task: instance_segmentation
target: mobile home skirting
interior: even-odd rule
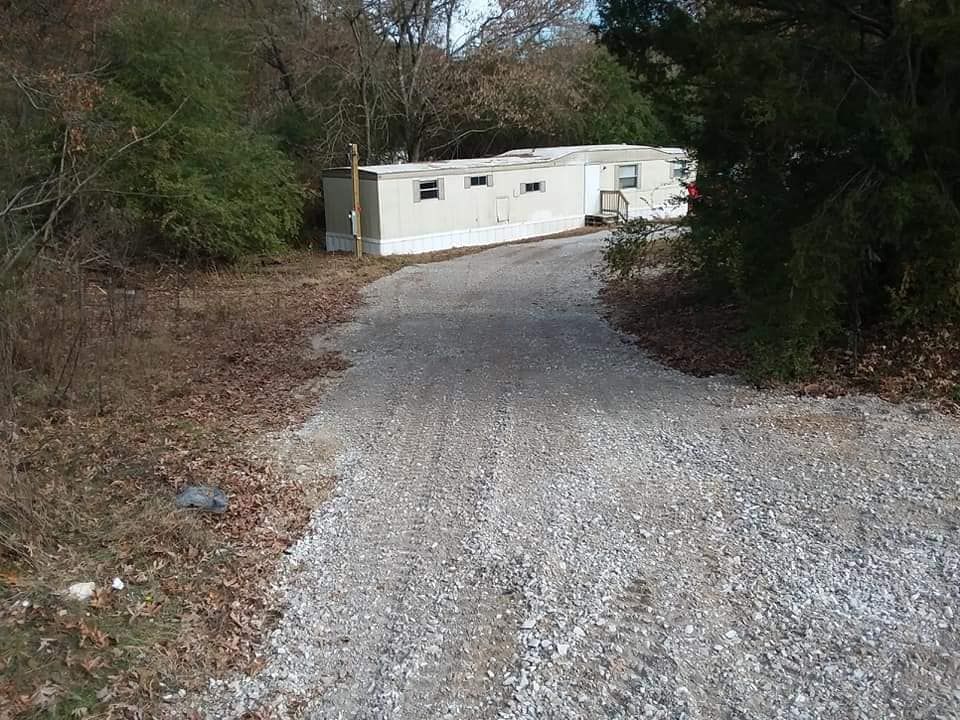
[[[540,221],[499,224],[486,227],[382,240],[374,239],[364,239],[364,252],[376,255],[391,255],[424,253],[453,248],[489,245],[543,236],[575,229],[584,226],[583,214]],[[355,245],[353,237],[347,234],[327,232],[326,237],[326,248],[330,251],[354,251]]]

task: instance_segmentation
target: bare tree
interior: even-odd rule
[[[380,79],[386,95],[394,102],[404,150],[408,160],[415,161],[420,158],[431,120],[437,117],[437,108],[454,103],[469,103],[475,88],[451,86],[449,79],[461,75],[459,68],[477,58],[481,62],[493,52],[515,57],[553,41],[568,27],[581,22],[582,0],[502,0],[482,11],[473,10],[467,0],[368,0],[361,7],[379,38],[385,38],[392,50],[392,61],[385,76]],[[464,27],[462,32],[455,32],[456,25]]]

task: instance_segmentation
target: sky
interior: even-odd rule
[[[464,0],[464,11],[461,16],[454,19],[452,40],[455,47],[473,31],[476,19],[489,16],[494,11],[498,4],[495,0]],[[595,22],[597,15],[596,0],[585,0],[584,22]]]

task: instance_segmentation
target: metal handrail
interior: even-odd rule
[[[615,213],[622,222],[626,222],[629,218],[629,202],[620,190],[600,190],[601,206],[601,212],[608,212]]]

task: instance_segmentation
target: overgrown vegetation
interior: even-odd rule
[[[637,75],[641,90],[684,113],[665,116],[677,136],[684,137],[699,158],[698,185],[703,194],[681,247],[684,266],[720,297],[733,298],[744,309],[747,345],[757,374],[764,377],[799,377],[811,371],[817,350],[837,346],[858,355],[879,327],[896,336],[953,327],[960,316],[960,83],[960,12],[951,3],[823,2],[784,3],[777,0],[735,0],[690,4],[665,0],[612,0],[602,5],[600,31],[606,45]]]
[[[678,234],[683,232],[674,230],[675,225],[665,227],[661,224],[638,218],[624,223],[616,227],[607,241],[603,250],[603,260],[612,273],[620,279],[625,281],[634,278],[645,269],[660,269],[666,267],[674,271],[682,263],[679,254],[682,243],[678,241]]]
[[[105,189],[112,193],[109,210],[123,215],[132,224],[131,231],[164,255],[234,260],[252,253],[277,251],[296,236],[302,219],[302,194],[291,160],[284,156],[270,136],[241,124],[243,101],[242,71],[228,63],[244,49],[206,25],[156,7],[144,7],[120,17],[101,40],[108,65],[102,96],[91,118],[93,145],[107,153],[130,135],[157,129],[156,135],[134,152],[122,154],[110,169]]]
[[[327,479],[299,483],[255,449],[259,437],[299,420],[320,386],[316,379],[343,366],[338,356],[309,354],[303,340],[311,332],[346,315],[363,283],[405,263],[403,259],[356,261],[292,250],[290,246],[319,244],[322,206],[318,176],[325,167],[342,164],[347,142],[359,142],[366,162],[497,152],[522,143],[651,142],[664,131],[635,82],[585,31],[579,0],[509,0],[485,10],[459,0],[332,5],[286,0],[144,2],[140,0],[0,0],[0,324],[0,720],[10,717],[143,717],[184,683],[250,659],[252,644],[269,619],[261,588],[276,557],[294,537]],[[186,482],[220,485],[231,496],[229,513],[213,520],[174,510],[171,495]],[[90,604],[74,604],[62,594],[72,582],[98,584]]]

